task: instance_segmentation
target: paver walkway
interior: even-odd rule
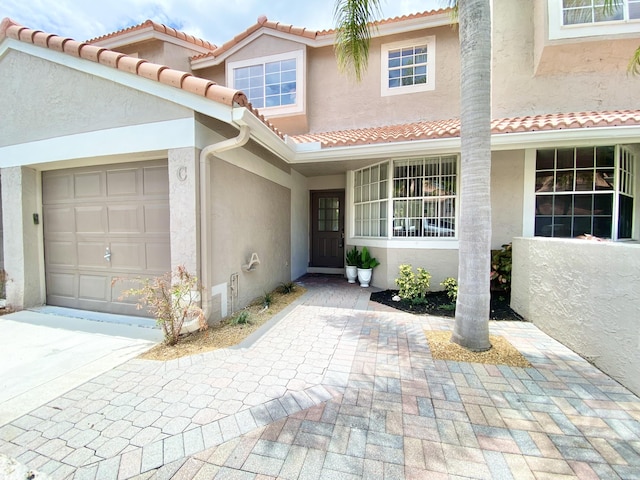
[[[451,320],[400,313],[368,301],[368,291],[340,280],[316,276],[303,279],[310,291],[291,312],[248,348],[223,350],[167,362],[133,360],[73,390],[0,429],[0,451],[56,479],[193,478],[288,478],[292,479],[407,478],[512,478],[516,479],[571,478],[640,479],[640,399],[531,324],[523,322],[491,322],[492,333],[505,336],[534,366],[526,369],[432,360],[423,329],[451,329]]]

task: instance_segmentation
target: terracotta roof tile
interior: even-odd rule
[[[145,29],[150,28],[160,33],[163,33],[174,37],[192,44],[209,50],[213,50],[217,48],[215,45],[207,41],[193,36],[186,33],[153,21],[151,20],[147,20],[140,24],[123,29],[98,37],[88,40],[87,43],[95,43],[109,39],[115,38],[125,34]]]
[[[8,18],[4,18],[0,24],[0,41],[6,37],[58,51],[113,68],[134,74],[170,85],[229,106],[237,105],[250,108],[254,112],[250,105],[246,96],[243,92],[215,84],[208,80],[196,78],[189,73],[171,69],[163,65],[159,65],[93,45],[76,41],[72,39],[29,29],[16,23]],[[270,124],[266,122],[279,136],[283,135]]]
[[[399,16],[383,19],[373,22],[373,26],[378,27],[384,25],[406,21],[416,19],[424,18],[432,16],[449,13],[453,10],[449,8],[445,8],[443,9],[433,10],[421,12]],[[318,36],[329,35],[335,34],[336,30],[334,29],[329,29],[325,30],[319,31],[317,33]]]
[[[304,143],[319,142],[323,148],[337,147],[410,141],[455,138],[460,136],[460,122],[458,118],[449,120],[417,122],[408,124],[337,131],[331,132],[297,135],[290,138],[297,143]],[[634,125],[640,127],[640,110],[622,110],[620,111],[563,113],[497,119],[492,122],[491,133],[496,134],[501,134],[568,129]]]

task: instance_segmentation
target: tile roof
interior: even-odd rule
[[[266,28],[285,33],[295,35],[312,40],[321,37],[335,34],[335,29],[331,29],[318,31],[301,27],[297,27],[287,24],[268,20],[266,16],[263,15],[258,18],[256,23],[237,35],[232,39],[210,52],[193,56],[190,60],[198,60],[211,57],[213,58],[219,56],[241,42],[255,32],[262,28]],[[440,9],[430,11],[394,17],[377,21],[372,24],[377,27],[383,25],[432,16],[440,14],[447,13],[451,9]]]
[[[219,85],[212,81],[197,77],[189,73],[172,69],[166,66],[149,62],[143,59],[133,57],[101,47],[32,29],[20,25],[8,18],[4,18],[0,24],[0,41],[6,37],[64,53],[108,66],[123,71],[127,72],[190,92],[228,106],[238,105],[245,107],[250,107],[247,97],[243,92]]]
[[[153,21],[151,20],[147,20],[140,24],[122,29],[114,32],[91,39],[86,42],[92,44],[117,37],[134,32],[144,30],[149,28],[160,33],[166,34],[200,47],[210,50],[215,50],[217,46],[207,41],[175,29]]]
[[[451,119],[449,120],[417,122],[399,125],[335,131],[331,132],[302,134],[289,137],[296,143],[302,144],[306,143],[319,142],[322,148],[338,147],[449,138],[455,138],[460,136],[460,119]],[[492,134],[505,134],[514,133],[616,126],[640,126],[640,110],[619,110],[621,111],[564,113],[537,115],[497,119],[492,121],[491,130]]]

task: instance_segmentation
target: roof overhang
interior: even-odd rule
[[[173,44],[202,54],[211,52],[211,49],[189,42],[165,33],[159,32],[151,26],[147,26],[133,31],[120,33],[109,38],[89,42],[91,44],[97,46],[111,49],[115,49],[137,43],[153,40],[161,41]]]

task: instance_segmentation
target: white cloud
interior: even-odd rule
[[[151,19],[176,28],[219,45],[229,40],[255,23],[262,13],[272,20],[317,30],[333,28],[334,0],[234,0],[113,0],[109,1],[95,0],[4,0],[0,12],[1,17],[7,16],[28,27],[77,39],[84,40],[107,34]],[[382,10],[385,18],[437,8],[442,5],[442,0],[403,0],[382,2]]]

